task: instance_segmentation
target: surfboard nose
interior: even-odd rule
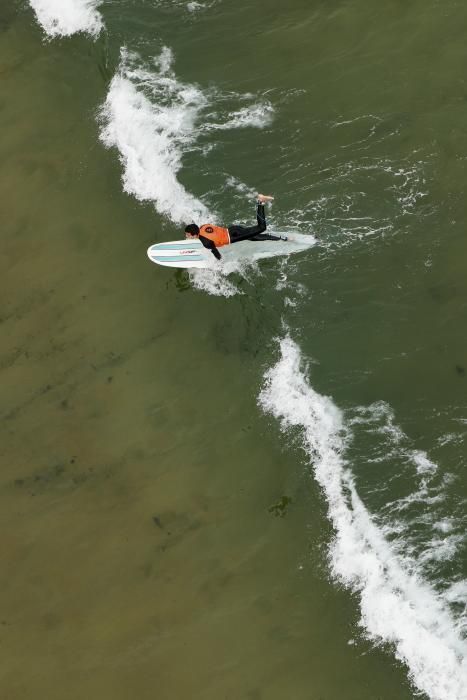
[[[210,252],[204,249],[202,243],[198,240],[180,240],[178,241],[171,241],[152,244],[147,250],[147,255],[151,262],[164,266],[185,268],[194,267],[200,268],[209,266],[211,262],[210,257]]]
[[[147,254],[148,258],[152,261],[153,259],[154,249],[156,244],[152,244],[147,250]]]

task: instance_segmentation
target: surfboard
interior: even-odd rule
[[[300,252],[316,244],[316,237],[309,235],[286,232],[281,234],[287,236],[287,241],[244,241],[220,248],[222,258],[220,262],[216,260],[210,250],[205,248],[200,241],[195,239],[164,242],[151,245],[147,251],[148,258],[154,263],[164,266],[176,268],[202,268],[221,269],[228,274],[240,264],[248,264],[266,258],[287,255]],[[273,231],[276,236],[282,233]]]
[[[214,257],[210,251],[204,247],[200,241],[195,239],[191,240],[173,241],[154,244],[149,247],[147,251],[147,255],[152,262],[163,266],[179,268],[202,268],[211,267],[216,261]]]

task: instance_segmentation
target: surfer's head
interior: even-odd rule
[[[191,237],[195,237],[199,236],[200,230],[198,226],[193,223],[186,226],[185,229],[186,238]]]

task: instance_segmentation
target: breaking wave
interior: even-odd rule
[[[410,680],[433,700],[463,700],[467,686],[467,650],[462,631],[462,621],[455,618],[448,604],[465,594],[465,582],[459,582],[441,595],[425,578],[416,560],[397,551],[365,506],[357,491],[354,476],[346,459],[346,450],[352,437],[351,428],[344,415],[331,399],[316,392],[309,383],[299,347],[288,335],[280,341],[280,357],[276,365],[266,372],[258,401],[261,407],[279,420],[283,430],[299,427],[303,436],[303,445],[313,466],[314,474],[326,497],[329,517],[336,533],[329,551],[330,568],[334,576],[358,595],[360,600],[361,624],[369,638],[378,643],[391,643],[397,657],[408,666]],[[437,471],[425,454],[415,453],[411,455],[416,468],[424,475]],[[397,426],[388,426],[397,432]]]

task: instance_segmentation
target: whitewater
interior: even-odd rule
[[[351,429],[342,412],[331,399],[316,392],[309,383],[299,347],[288,334],[278,341],[280,356],[276,364],[266,371],[258,402],[261,408],[278,419],[284,431],[299,428],[302,432],[303,446],[310,460],[315,478],[323,490],[328,506],[328,514],[335,531],[335,537],[329,549],[329,564],[333,576],[354,592],[359,597],[361,616],[360,622],[367,636],[376,643],[389,643],[394,649],[396,657],[407,665],[411,682],[433,700],[465,700],[467,685],[467,644],[462,633],[463,619],[455,620],[449,608],[450,596],[439,594],[424,578],[416,560],[400,554],[391,546],[359,497],[350,466],[345,457],[347,447],[352,438]],[[433,467],[425,454],[415,453],[413,457],[422,470]]]
[[[100,33],[103,27],[103,19],[97,8],[102,4],[102,0],[30,0],[31,5],[42,28],[51,39],[60,36],[68,37],[76,33],[83,32],[95,37]]]

